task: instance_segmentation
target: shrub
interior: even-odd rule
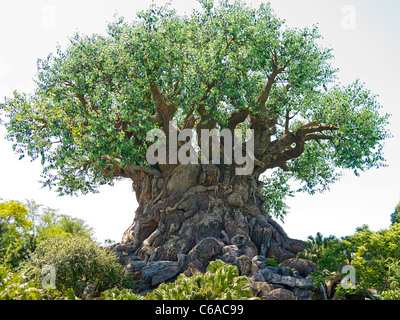
[[[101,293],[101,297],[105,300],[144,300],[144,297],[133,292],[132,289],[122,288],[124,289],[112,288],[114,289],[109,289]]]
[[[93,241],[86,237],[66,235],[46,240],[40,243],[31,257],[30,265],[41,270],[46,264],[55,267],[56,273],[55,285],[57,289],[64,293],[70,288],[72,288],[76,296],[80,297],[88,284],[94,284],[96,287],[95,294],[118,285],[133,286],[122,274],[122,267],[117,261],[116,257],[111,253],[101,248]]]
[[[400,287],[400,223],[395,223],[388,229],[383,229],[376,232],[372,231],[365,225],[357,229],[355,234],[338,239],[334,238],[324,238],[321,236],[316,237],[317,240],[310,239],[309,245],[303,253],[298,256],[305,257],[317,257],[319,271],[313,273],[311,276],[316,284],[322,283],[329,279],[334,274],[340,273],[344,265],[351,265],[355,268],[356,274],[356,288],[345,289],[339,284],[336,292],[336,296],[353,295],[361,292],[372,299],[376,299],[376,297],[370,293],[370,289],[375,289],[379,293],[387,292],[385,297],[396,296],[393,292],[396,292]]]
[[[400,300],[400,290],[387,290],[389,291],[384,291],[380,294],[380,298],[383,300]]]
[[[237,267],[227,264],[220,260],[211,261],[204,274],[199,272],[190,277],[180,274],[174,283],[164,283],[146,296],[146,300],[240,300],[253,298],[252,292],[247,277],[243,276],[239,276],[239,272]]]
[[[27,269],[23,268],[17,271],[14,271],[4,266],[0,266],[0,300],[41,300],[54,299],[54,296],[49,295],[50,292],[46,292],[46,290],[39,288],[38,282],[33,275],[34,275],[35,270],[31,269]],[[56,292],[51,292],[52,295]]]

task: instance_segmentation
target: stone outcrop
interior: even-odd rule
[[[262,255],[248,256],[236,245],[225,245],[221,240],[211,237],[207,237],[198,242],[188,254],[178,254],[178,261],[145,261],[133,254],[129,246],[114,245],[112,249],[116,254],[120,261],[130,261],[123,270],[135,280],[137,291],[144,294],[152,290],[164,282],[174,281],[180,273],[190,276],[197,272],[205,272],[210,261],[219,259],[238,268],[240,274],[248,277],[250,286],[255,296],[265,300],[310,300],[319,289],[315,287],[309,277],[310,273],[316,270],[316,264],[308,260],[292,257],[284,260],[276,267],[265,265],[266,257]]]

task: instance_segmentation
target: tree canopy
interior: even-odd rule
[[[324,188],[337,177],[338,169],[350,169],[356,172],[383,165],[382,149],[387,133],[388,116],[380,114],[380,106],[375,95],[358,80],[346,86],[335,82],[337,70],[331,65],[332,51],[319,45],[320,34],[317,27],[291,28],[274,14],[269,3],[253,8],[240,1],[212,1],[200,0],[203,9],[182,17],[167,6],[160,7],[153,5],[146,11],[139,12],[135,21],[127,22],[121,17],[108,25],[107,34],[84,35],[77,33],[71,38],[67,47],[39,60],[35,91],[31,94],[16,92],[0,106],[6,116],[7,138],[13,141],[16,152],[34,159],[40,158],[43,165],[43,182],[45,186],[56,186],[60,194],[95,191],[100,184],[111,184],[116,177],[132,177],[134,170],[170,170],[171,168],[150,167],[146,162],[146,150],[151,142],[145,140],[147,131],[154,128],[167,129],[170,121],[174,121],[179,129],[223,129],[248,128],[254,130],[256,164],[253,175],[257,178],[268,169],[279,168],[282,175],[289,175],[303,182],[304,190],[311,191]]]

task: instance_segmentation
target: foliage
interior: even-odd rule
[[[41,270],[46,265],[50,265],[56,268],[56,286],[59,291],[65,292],[71,287],[77,297],[81,296],[85,287],[89,284],[95,284],[97,293],[113,287],[118,284],[130,285],[127,279],[125,279],[122,273],[122,266],[118,264],[115,256],[107,251],[102,249],[93,241],[84,237],[67,235],[65,236],[59,236],[43,241],[38,245],[29,262],[30,265]]]
[[[279,263],[274,259],[269,258],[264,261],[264,265],[267,266],[279,267]]]
[[[147,295],[145,299],[152,300],[234,300],[253,299],[252,291],[249,285],[248,280],[245,276],[240,276],[237,267],[227,264],[220,260],[211,261],[204,274],[199,272],[190,277],[181,274],[174,283],[163,283],[156,289]]]
[[[28,212],[24,205],[16,201],[10,201],[6,202],[0,203],[0,263],[10,263],[15,267],[18,263],[15,259],[16,255],[20,255],[22,259],[28,255],[28,249],[32,249],[32,241],[28,240],[30,231],[32,230],[33,223],[28,218]]]
[[[321,270],[327,269],[331,271],[335,271],[342,265],[344,260],[345,262],[346,256],[340,254],[345,252],[344,251],[340,244],[340,240],[333,236],[325,237],[320,233],[318,232],[315,237],[309,236],[305,244],[305,248],[303,252],[298,253],[298,257],[310,260],[316,262]]]
[[[289,183],[290,175],[286,174],[282,169],[278,169],[278,170],[271,173],[268,177],[265,174],[260,180],[265,184],[260,193],[266,197],[265,210],[270,215],[280,219],[282,221],[287,214],[289,210],[289,208],[285,201],[287,197],[294,197],[294,192]]]
[[[389,290],[381,292],[380,297],[383,300],[400,300],[400,290]]]
[[[41,288],[37,274],[40,273],[38,269],[22,267],[17,270],[12,270],[6,267],[0,265],[0,300],[44,300],[65,299],[58,290]]]
[[[36,238],[32,235],[28,235],[23,238],[19,238],[10,243],[3,258],[3,264],[11,267],[12,268],[16,269],[20,264],[29,259],[31,253],[35,250],[36,246]]]
[[[400,223],[400,201],[399,203],[395,208],[394,212],[392,213],[390,217],[391,219],[391,223],[392,225],[396,223]]]
[[[112,288],[114,289],[109,289],[102,292],[101,294],[101,298],[105,300],[144,300],[144,296],[139,295],[134,293],[132,289],[122,288],[124,289]]]
[[[44,207],[42,211],[37,220],[36,232],[39,241],[57,236],[69,234],[79,236],[86,237],[90,239],[93,233],[93,229],[85,223],[85,221],[81,219],[72,217],[68,215],[58,213],[58,210],[47,207]]]
[[[352,265],[356,271],[356,288],[344,289],[339,285],[337,295],[352,294],[360,292],[370,295],[368,289],[376,289],[379,293],[384,292],[397,291],[400,287],[400,224],[394,224],[388,229],[383,229],[376,232],[371,231],[368,226],[365,225],[357,229],[355,234],[338,239],[333,237],[323,238],[321,234],[317,234],[315,239],[311,237],[307,245],[306,251],[298,256],[312,259],[317,262],[319,270],[312,275],[317,283],[322,283],[332,277],[332,272],[341,272],[341,268],[347,264]]]
[[[275,15],[269,4],[262,4],[256,9],[241,1],[221,1],[202,1],[202,10],[181,17],[167,6],[159,7],[153,4],[148,10],[140,12],[131,24],[120,18],[109,24],[107,35],[74,35],[66,48],[58,48],[57,52],[39,60],[35,91],[32,95],[16,92],[0,106],[6,117],[7,138],[12,141],[14,150],[21,155],[41,160],[43,167],[43,185],[56,188],[60,194],[93,193],[100,184],[112,184],[115,178],[132,177],[135,166],[147,166],[146,151],[150,143],[145,141],[146,133],[155,127],[167,130],[169,121],[174,120],[179,128],[205,129],[242,127],[254,129],[256,163],[255,176],[274,168],[282,168],[278,180],[287,181],[286,175],[302,183],[301,190],[309,192],[322,191],[338,178],[341,169],[351,169],[356,173],[374,167],[381,167],[384,162],[382,155],[383,140],[390,136],[387,130],[388,116],[379,114],[381,107],[376,97],[360,80],[345,86],[334,84],[336,69],[331,66],[332,50],[319,46],[320,35],[317,27],[291,28]],[[289,191],[285,182],[276,200],[268,204],[280,218],[288,211],[282,200]],[[279,189],[279,184],[268,180],[266,185]]]

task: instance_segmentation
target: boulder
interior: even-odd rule
[[[250,278],[255,281],[264,282],[266,281],[262,274],[261,273],[257,273],[255,274]]]
[[[295,254],[292,252],[287,250],[276,244],[274,244],[270,246],[270,248],[267,254],[267,258],[273,259],[279,262],[283,262],[283,261],[291,258],[295,258]]]
[[[262,298],[268,295],[273,289],[273,288],[269,283],[262,281],[254,281],[254,280],[250,278],[249,285],[250,283],[250,288],[252,289],[253,295],[257,297]]]
[[[290,291],[286,289],[280,288],[276,288],[278,289],[274,289],[270,292],[261,298],[264,300],[296,300],[296,298],[294,294]]]
[[[265,267],[265,263],[266,257],[262,255],[257,255],[253,257],[252,260],[257,266],[260,269],[264,269]]]
[[[314,285],[311,279],[310,278],[296,277],[296,287],[300,288],[301,289],[310,289],[314,288]]]
[[[280,263],[280,267],[284,267],[296,269],[302,277],[306,277],[312,272],[316,271],[317,269],[317,265],[316,263],[309,260],[304,259],[300,258],[292,258],[284,260]]]
[[[310,290],[305,290],[297,288],[295,288],[293,289],[293,293],[297,298],[297,300],[312,300],[312,296],[313,292]]]
[[[189,257],[191,260],[196,259],[201,263],[204,265],[208,264],[209,261],[213,260],[214,257],[222,254],[222,250],[223,246],[222,245],[216,238],[212,237],[208,237],[201,240],[189,253]]]
[[[177,261],[156,261],[145,267],[141,271],[143,280],[146,282],[151,282],[152,286],[156,286],[161,283],[176,276],[180,271],[180,267]]]
[[[146,263],[144,261],[138,260],[134,260],[136,261],[131,261],[131,262],[126,268],[127,273],[139,271],[146,267]]]
[[[239,257],[241,255],[241,251],[240,250],[236,245],[226,245],[228,246],[224,246],[222,250],[223,254],[228,254],[233,255],[237,257]]]
[[[273,275],[274,274],[272,270],[266,268],[264,269],[259,270],[259,271],[264,278],[266,282],[267,280],[268,282],[272,279]]]
[[[252,275],[258,272],[258,268],[254,262],[246,255],[241,255],[241,256],[237,258],[237,266],[239,270],[240,275],[245,275],[247,276]]]

